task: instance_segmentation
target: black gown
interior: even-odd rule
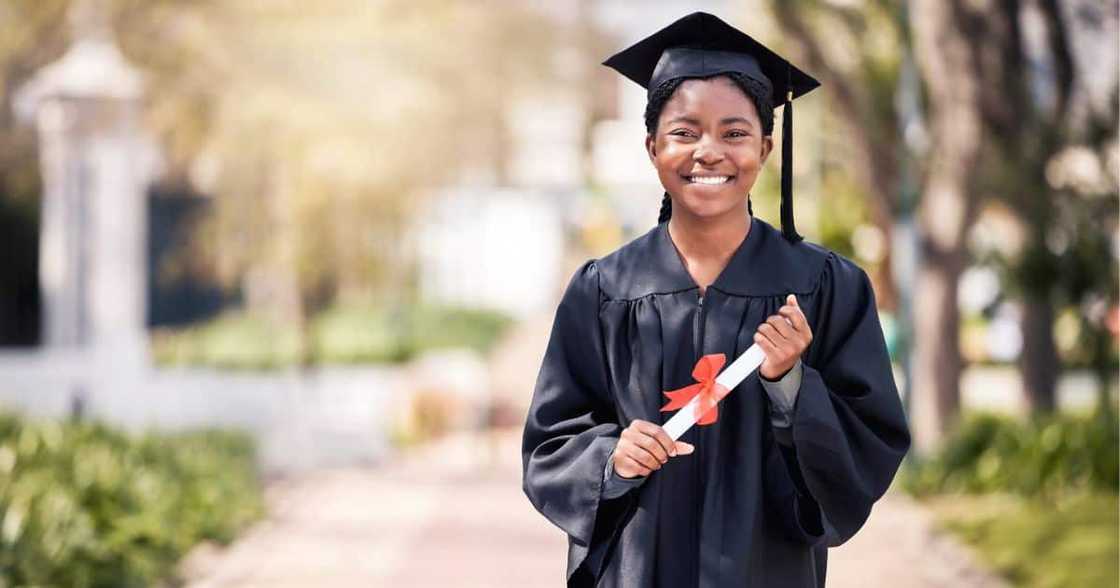
[[[560,303],[528,413],[523,438],[524,490],[535,508],[569,535],[567,585],[619,587],[824,587],[827,549],[851,538],[867,520],[873,503],[886,491],[911,441],[894,379],[867,274],[851,261],[812,243],[789,244],[774,227],[754,217],[747,236],[703,298],[676,251],[664,223],[598,261],[589,261],[575,273]],[[614,500],[600,497],[607,460],[623,429],[636,418],[662,424],[673,414],[658,412],[666,399],[661,392],[690,385],[693,365],[702,354],[725,353],[729,362],[751,346],[757,326],[781,307],[788,292],[796,294],[814,335],[802,358],[803,377],[790,428],[774,428],[769,421],[769,402],[755,371],[720,403],[718,422],[690,429],[681,439],[696,445],[695,454],[673,458],[639,487]]]

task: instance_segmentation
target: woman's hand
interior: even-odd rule
[[[808,323],[793,294],[788,294],[787,303],[778,310],[778,314],[772,315],[759,326],[754,336],[754,340],[763,350],[766,356],[759,370],[761,376],[769,380],[777,380],[784,376],[795,364],[812,340],[812,334]]]
[[[661,427],[650,422],[636,419],[623,431],[612,455],[613,468],[617,475],[623,478],[631,478],[648,475],[657,470],[671,457],[691,454],[695,447],[685,442],[674,442]]]

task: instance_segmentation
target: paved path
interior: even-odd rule
[[[487,440],[463,438],[420,450],[399,461],[374,469],[351,469],[322,472],[271,485],[267,493],[272,515],[226,550],[198,549],[183,565],[189,588],[392,587],[562,587],[566,539],[533,510],[519,489],[520,472],[515,437],[508,435]],[[890,495],[878,504],[867,527],[849,543],[831,552],[828,587],[982,587],[1002,585],[975,569],[968,554],[951,540],[932,531],[929,516],[905,497]]]

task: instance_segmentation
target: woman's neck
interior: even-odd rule
[[[718,276],[726,266],[735,252],[746,238],[751,228],[751,218],[744,209],[743,214],[729,214],[717,219],[703,219],[683,214],[674,214],[669,221],[668,230],[672,240],[694,280],[700,287],[702,293]]]

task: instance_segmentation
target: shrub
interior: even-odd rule
[[[157,363],[164,365],[200,365],[236,369],[269,369],[292,365],[298,362],[299,348],[299,333],[294,329],[275,325],[261,318],[242,313],[228,313],[208,322],[181,329],[159,329],[152,333],[152,353]]]
[[[244,435],[218,431],[133,436],[98,423],[27,422],[8,414],[0,414],[0,586],[147,587],[172,575],[176,561],[200,540],[227,542],[264,511],[254,465],[253,444]]]
[[[1116,492],[1120,481],[1120,440],[1115,413],[1108,411],[1089,416],[1054,415],[1023,422],[1006,417],[985,414],[968,417],[937,455],[908,469],[901,479],[903,487],[916,494],[954,492],[975,493],[1006,492],[1028,497],[1053,498],[1082,491]]]
[[[1116,494],[1091,494],[1085,493],[1051,501],[1027,499],[1004,494],[974,495],[957,495],[932,498],[924,502],[935,513],[942,526],[974,548],[985,562],[1016,586],[1063,587],[1118,586],[1118,506]]]

